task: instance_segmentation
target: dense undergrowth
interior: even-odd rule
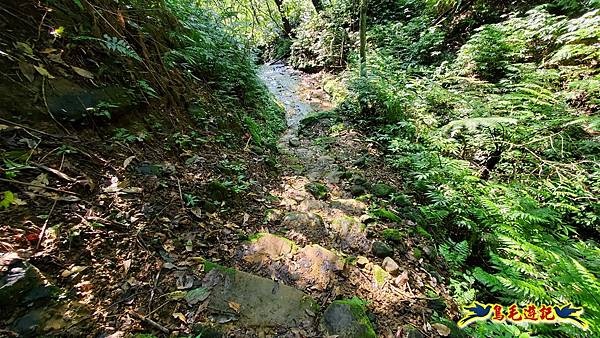
[[[151,134],[151,130],[130,132],[131,120],[141,119],[158,123],[148,123],[155,129],[169,126],[163,117],[165,112],[169,112],[173,126],[178,125],[176,115],[189,110],[189,116],[181,115],[183,119],[191,118],[197,122],[197,126],[220,134],[225,144],[246,143],[241,136],[248,133],[258,145],[273,144],[277,134],[284,126],[282,110],[273,100],[257,76],[255,63],[240,39],[230,34],[216,15],[192,1],[70,1],[50,0],[39,3],[8,3],[2,15],[6,23],[2,35],[2,65],[11,72],[3,74],[2,88],[11,92],[2,103],[9,114],[20,119],[53,114],[57,124],[66,125],[68,129],[86,126],[100,130],[106,127],[123,126],[116,134]],[[27,89],[27,95],[9,90],[14,82]],[[84,107],[77,107],[79,102],[71,102],[74,96]]]
[[[455,53],[445,47],[457,38],[450,35],[452,25],[433,25],[439,18],[432,9],[414,17],[406,16],[394,20],[374,19],[369,34],[368,78],[360,78],[354,63],[341,77],[343,81],[328,83],[331,93],[341,98],[340,110],[355,117],[362,126],[372,131],[372,138],[388,151],[388,163],[404,174],[404,191],[391,201],[398,212],[427,230],[440,244],[438,248],[451,270],[450,286],[457,302],[464,305],[475,301],[511,305],[572,303],[584,308],[589,332],[571,325],[507,325],[488,322],[476,324],[466,330],[468,336],[584,336],[600,330],[600,250],[597,243],[600,231],[600,119],[598,115],[600,18],[593,2],[588,3],[560,1],[526,10],[517,6],[514,13],[486,24],[484,19]],[[414,2],[405,1],[406,13],[414,13]]]

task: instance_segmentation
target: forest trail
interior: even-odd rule
[[[261,76],[273,94],[286,109],[286,116],[289,128],[278,143],[283,169],[279,186],[270,193],[278,198],[279,207],[268,210],[263,229],[240,247],[237,255],[239,264],[236,268],[270,278],[276,282],[302,290],[319,304],[320,313],[306,309],[312,318],[296,316],[301,323],[290,324],[287,319],[274,317],[265,322],[271,308],[259,302],[275,301],[255,290],[257,295],[252,301],[235,293],[236,285],[225,293],[254,315],[240,315],[240,324],[288,327],[278,332],[277,336],[317,336],[323,328],[328,334],[346,337],[374,337],[376,331],[383,337],[402,337],[437,336],[428,321],[433,309],[440,310],[446,308],[447,293],[434,277],[424,268],[431,255],[431,250],[417,242],[419,237],[406,238],[397,230],[388,232],[384,239],[380,234],[387,228],[401,229],[412,226],[389,210],[369,208],[375,198],[389,198],[396,189],[393,185],[382,183],[385,178],[392,178],[382,165],[377,150],[334,112],[325,92],[320,87],[320,74],[310,75],[294,71],[282,64],[265,65],[261,70]],[[369,311],[361,317],[343,305],[355,301],[366,304]],[[286,306],[288,299],[283,299],[275,308]]]

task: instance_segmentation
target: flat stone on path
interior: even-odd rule
[[[294,243],[286,238],[268,233],[257,233],[249,244],[245,253],[244,259],[250,262],[259,262],[266,258],[274,260],[291,253],[294,248]]]
[[[322,290],[326,288],[330,280],[334,277],[336,272],[344,269],[344,261],[333,252],[316,244],[313,244],[300,249],[295,258],[297,264],[294,272],[299,276],[298,284],[307,287],[313,287],[317,289]]]
[[[360,214],[364,212],[368,207],[364,202],[359,201],[355,199],[338,199],[330,201],[332,207],[343,211],[348,213],[355,214]]]
[[[323,219],[318,215],[313,213],[297,212],[291,212],[286,215],[282,221],[281,225],[285,227],[294,228],[319,228],[323,227]]]
[[[230,316],[238,324],[253,327],[293,327],[298,328],[311,326],[314,320],[313,316],[318,306],[312,298],[301,291],[265,278],[232,269],[225,269],[220,267],[210,270],[203,280],[203,286],[210,290],[207,310],[210,315],[221,316]]]

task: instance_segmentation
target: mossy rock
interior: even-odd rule
[[[312,195],[317,199],[322,200],[326,200],[329,195],[329,188],[327,188],[324,184],[317,182],[312,182],[305,185],[305,189]]]
[[[392,256],[394,252],[392,248],[388,245],[383,242],[379,241],[375,241],[372,246],[372,253],[376,256],[382,258],[390,256]]]
[[[392,212],[386,209],[380,208],[381,209],[376,209],[371,212],[374,216],[375,216],[389,220],[393,222],[399,223],[403,220],[401,218]]]
[[[221,265],[210,261],[208,260],[204,260],[203,267],[204,265],[204,272],[207,273],[215,269],[230,276],[232,276],[236,274],[237,270],[227,267]]]
[[[386,229],[381,232],[381,236],[385,239],[389,241],[396,242],[400,242],[405,238],[405,234],[400,231],[397,229]]]
[[[388,197],[396,192],[396,189],[392,187],[389,185],[382,183],[377,183],[372,186],[371,191],[372,192],[374,196],[382,198],[387,197]]]
[[[306,117],[300,121],[300,125],[301,129],[303,129],[311,126],[319,122],[320,120],[325,119],[336,119],[338,118],[338,114],[334,111],[323,111],[319,112],[310,114]]]
[[[377,337],[372,324],[367,315],[365,304],[361,299],[355,298],[344,300],[338,300],[331,303],[324,312],[321,320],[321,324],[324,330],[329,335],[350,338],[373,338]]]

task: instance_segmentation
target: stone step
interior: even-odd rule
[[[313,298],[301,291],[292,287],[284,285],[275,281],[244,272],[212,265],[213,269],[209,271],[203,280],[203,285],[210,293],[207,299],[208,305],[207,310],[209,315],[218,322],[235,321],[235,324],[250,327],[265,327],[308,328],[314,326],[315,316],[319,307]]]

